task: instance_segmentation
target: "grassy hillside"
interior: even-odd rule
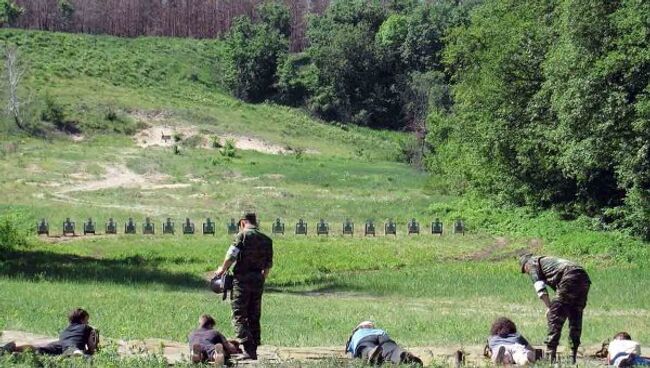
[[[207,41],[159,38],[122,39],[114,37],[96,36],[0,29],[0,40],[18,46],[27,69],[26,85],[38,99],[49,97],[64,108],[67,119],[78,122],[81,129],[87,133],[114,131],[132,133],[139,127],[152,122],[146,116],[164,116],[166,123],[174,124],[189,123],[217,134],[238,132],[263,139],[279,145],[296,149],[310,148],[323,153],[374,159],[396,159],[400,157],[399,144],[406,136],[390,132],[381,132],[353,127],[340,128],[315,122],[302,112],[282,107],[264,104],[256,105],[243,104],[221,92],[216,82],[219,71],[219,41]],[[113,113],[118,114],[117,119],[109,117]]]
[[[215,269],[229,243],[225,223],[243,210],[257,210],[265,232],[274,218],[283,217],[289,233],[299,217],[309,221],[311,236],[274,236],[276,259],[264,302],[264,343],[282,346],[341,346],[356,323],[366,318],[375,320],[406,345],[435,345],[451,349],[484,343],[491,320],[500,315],[510,315],[533,344],[541,344],[545,334],[544,312],[527,278],[519,273],[513,255],[523,249],[570,257],[584,263],[594,282],[585,318],[583,340],[588,347],[624,329],[643,342],[649,340],[648,246],[622,233],[593,231],[587,220],[561,221],[550,212],[537,213],[524,209],[495,208],[483,199],[450,197],[435,186],[435,173],[428,175],[396,161],[406,135],[321,124],[298,111],[265,104],[244,105],[220,92],[214,80],[219,44],[206,41],[146,38],[133,40],[0,29],[0,38],[19,44],[30,71],[28,85],[37,96],[48,96],[62,105],[68,118],[77,122],[82,131],[77,137],[60,134],[41,140],[5,130],[0,137],[0,217],[12,212],[32,231],[37,218],[49,219],[53,238],[28,237],[32,246],[2,253],[0,261],[0,328],[31,331],[54,336],[63,327],[66,310],[83,305],[106,337],[132,339],[155,337],[183,341],[200,313],[210,313],[217,317],[219,327],[230,336],[229,307],[205,289],[205,278]],[[62,221],[69,216],[80,225],[89,216],[101,227],[110,216],[118,220],[121,233],[125,219],[132,216],[140,226],[149,215],[159,227],[167,216],[179,223],[189,216],[197,225],[207,216],[217,220],[218,236],[160,235],[59,237]],[[374,219],[380,230],[388,217],[398,221],[399,236],[364,238],[360,234],[364,220]],[[445,222],[445,236],[405,236],[406,221],[418,218],[425,232],[436,216]],[[236,137],[243,144],[253,142],[251,150],[213,148],[212,137]],[[321,218],[328,220],[334,233],[328,237],[313,236],[315,222]],[[452,220],[463,217],[469,229],[465,236],[449,234]],[[357,232],[353,238],[341,236],[341,223],[348,217],[356,223]],[[161,131],[179,136],[176,143],[159,142]],[[151,362],[133,366],[162,366],[161,362]],[[173,144],[180,146],[180,154],[174,154]],[[270,153],[269,147],[281,148],[281,152]]]

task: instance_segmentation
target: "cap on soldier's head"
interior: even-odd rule
[[[243,213],[241,217],[242,220],[245,220],[252,224],[256,224],[257,222],[256,217],[256,213],[247,211]]]
[[[519,262],[521,269],[521,273],[525,273],[525,266],[528,261],[533,255],[532,253],[528,253],[521,255],[519,258]]]

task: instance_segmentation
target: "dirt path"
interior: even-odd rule
[[[162,353],[167,360],[171,364],[188,360],[188,346],[184,343],[176,342],[159,339],[150,339],[129,341],[101,338],[104,345],[113,343],[117,345],[118,351],[122,356],[130,356]],[[278,347],[265,345],[259,347],[258,354],[262,362],[279,364],[289,361],[309,361],[329,359],[346,359],[341,347]],[[453,365],[456,351],[460,349],[466,354],[466,364],[484,366],[487,362],[483,356],[483,345],[462,346],[441,346],[405,347],[424,361],[426,367],[433,362],[440,363],[447,362],[450,366]],[[36,345],[48,343],[57,339],[51,337],[18,331],[2,331],[0,338],[0,343],[14,341],[20,344],[31,344]],[[592,346],[585,349],[589,356],[601,346]],[[604,365],[601,361],[587,359],[591,366]],[[239,362],[239,365],[243,364],[250,365],[255,363]]]

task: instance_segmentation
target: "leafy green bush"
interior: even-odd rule
[[[16,4],[14,0],[0,0],[0,27],[4,26],[5,24],[12,25],[22,13],[23,13],[24,9]]]
[[[236,157],[236,149],[234,140],[228,138],[225,142],[224,146],[219,151],[222,156],[226,158],[232,158]]]
[[[276,94],[276,75],[278,67],[288,52],[288,37],[282,33],[285,28],[284,24],[287,18],[283,14],[289,11],[283,6],[272,6],[263,4],[258,9],[260,22],[254,23],[249,17],[240,17],[236,18],[224,41],[224,64],[221,77],[223,82],[233,95],[243,100],[251,102],[260,102]]]
[[[30,228],[25,215],[19,212],[12,212],[8,211],[5,213],[0,215],[0,250],[9,250],[28,245],[28,236]]]

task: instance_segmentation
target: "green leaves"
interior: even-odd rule
[[[258,10],[261,21],[257,23],[246,17],[240,17],[236,19],[224,42],[224,63],[222,81],[234,96],[249,102],[261,102],[274,96],[277,91],[275,85],[277,81],[276,72],[288,52],[288,12],[286,8],[277,4],[264,4]]]
[[[631,162],[647,161],[645,147],[649,135],[637,127],[642,124],[646,90],[650,78],[648,20],[650,16],[650,6],[640,1],[605,2],[593,0],[551,0],[542,2],[488,1],[473,12],[470,24],[452,30],[444,60],[453,73],[454,114],[451,138],[447,142],[431,137],[438,155],[453,150],[463,155],[445,165],[443,160],[430,159],[448,173],[461,172],[480,193],[515,203],[535,206],[572,208],[569,212],[600,217],[609,226],[629,226],[637,234],[650,238],[647,226],[647,185],[639,178],[647,176],[647,165],[630,165]],[[430,127],[432,132],[449,131],[440,127]],[[446,126],[438,117],[430,123]]]

